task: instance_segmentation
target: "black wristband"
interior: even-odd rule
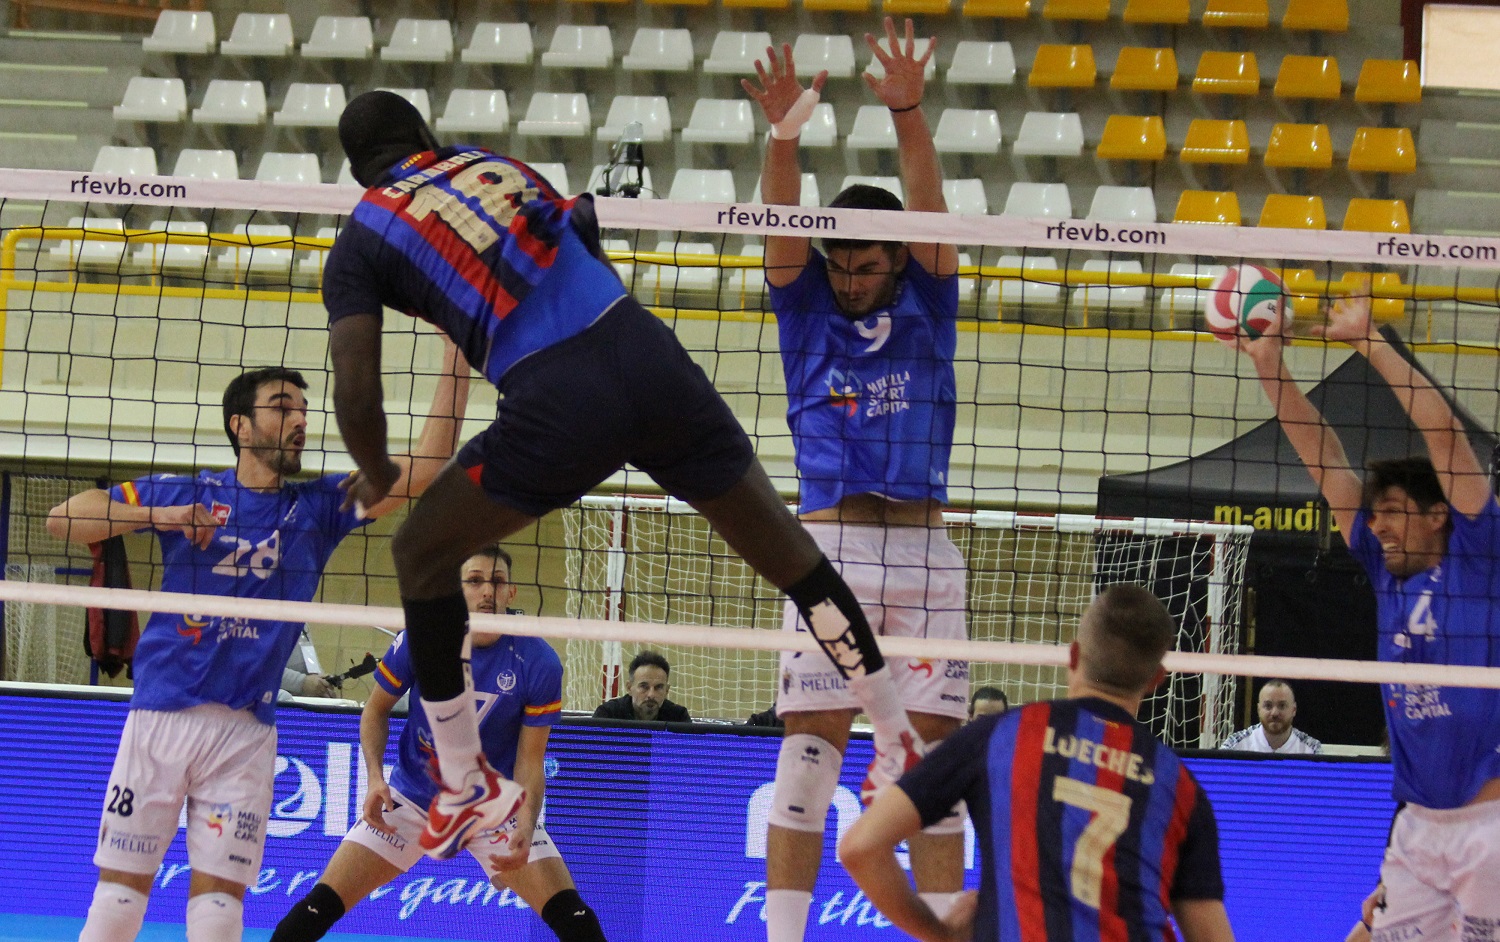
[[[887,108],[893,114],[903,113],[911,111],[921,107],[921,103],[920,101],[912,105],[901,108]]]

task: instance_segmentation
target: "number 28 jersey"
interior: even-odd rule
[[[1034,703],[968,724],[943,742],[897,784],[913,801],[925,827],[942,819],[960,798],[966,800],[981,848],[982,872],[974,942],[1098,942],[1105,939],[1174,940],[1169,917],[1173,900],[1223,899],[1216,824],[1207,796],[1176,755],[1122,708],[1103,700],[1086,698]]]
[[[379,314],[385,306],[431,322],[450,336],[471,364],[495,384],[515,362],[585,330],[627,293],[611,265],[599,257],[599,235],[590,195],[566,200],[529,166],[480,148],[461,145],[419,154],[391,170],[368,189],[330,251],[323,275],[323,296],[331,322],[350,315]]]
[[[135,506],[175,506],[198,502],[221,522],[208,549],[200,549],[179,531],[156,531],[162,554],[161,591],[230,597],[312,601],[328,558],[346,535],[370,521],[341,509],[340,475],[288,483],[275,492],[261,492],[241,487],[232,470],[218,472],[202,471],[195,477],[160,474],[111,487],[111,499]],[[301,623],[247,618],[152,613],[135,650],[132,708],[171,711],[216,702],[234,709],[251,709],[263,723],[274,724],[274,705],[283,670],[303,628]]]

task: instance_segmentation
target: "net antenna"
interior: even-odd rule
[[[644,138],[644,127],[641,121],[630,121],[623,129],[619,138],[612,148],[609,160],[603,171],[601,185],[596,190],[596,195],[639,198],[644,188],[645,163],[643,142]]]

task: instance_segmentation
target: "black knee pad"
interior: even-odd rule
[[[541,917],[557,936],[560,942],[607,942],[594,911],[586,904],[576,889],[568,889],[559,892],[549,899],[542,909]]]
[[[276,927],[271,938],[271,942],[318,942],[345,913],[345,906],[335,891],[326,884],[317,883],[309,893],[292,908]]]

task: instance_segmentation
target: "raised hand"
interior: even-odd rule
[[[783,44],[780,58],[774,46],[766,49],[766,61],[757,60],[755,64],[758,86],[747,79],[741,79],[741,85],[748,95],[759,104],[769,123],[775,125],[782,121],[801,97],[805,89],[797,77],[791,44]],[[820,92],[829,74],[824,70],[814,76],[811,85],[812,90]]]
[[[1235,338],[1232,346],[1248,356],[1261,375],[1270,376],[1279,374],[1282,351],[1288,340],[1284,333],[1286,322],[1285,318],[1276,318],[1268,325],[1259,338],[1253,339],[1242,333]],[[1286,298],[1282,303],[1290,303],[1290,299]]]
[[[906,18],[904,39],[898,39],[894,21],[889,15],[884,22],[889,52],[878,43],[873,35],[865,34],[867,43],[884,70],[884,76],[878,80],[869,72],[862,73],[864,81],[888,109],[898,112],[909,110],[921,104],[925,87],[925,69],[936,48],[936,38],[927,40],[926,49],[921,56],[917,57],[913,20]]]
[[[200,549],[208,549],[221,522],[204,505],[195,503],[184,505],[154,508],[151,515],[151,525],[155,530],[180,532],[183,536]]]
[[[401,467],[388,459],[379,479],[358,470],[352,472],[338,486],[346,493],[340,507],[341,511],[353,509],[362,514],[383,501],[388,496],[401,475]]]
[[[1336,301],[1328,308],[1326,325],[1313,328],[1313,333],[1318,334],[1329,340],[1351,342],[1375,339],[1376,334],[1371,315],[1370,279],[1366,276],[1355,282],[1355,292]]]

